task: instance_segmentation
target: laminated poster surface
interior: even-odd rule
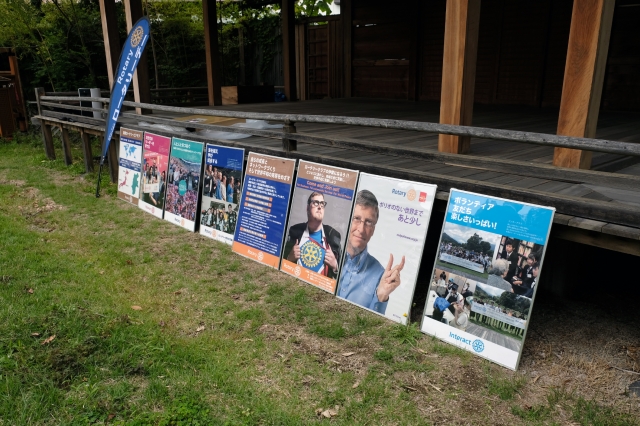
[[[141,174],[140,176],[142,153],[142,141],[143,133],[139,131],[121,128],[120,133],[119,160],[118,192],[117,193],[118,197],[132,204],[137,205],[139,198]]]
[[[517,369],[524,342],[555,209],[452,189],[449,200],[433,272],[430,278],[428,294],[421,326],[422,331],[511,369]]]
[[[248,157],[240,206],[233,244],[232,248],[234,252],[274,268],[278,268],[280,259],[292,184],[296,161],[262,154],[250,153]]]
[[[357,189],[338,286],[338,297],[384,316],[389,319],[406,325],[410,310],[436,191],[436,186],[427,184],[361,173]]]
[[[357,182],[358,172],[353,170],[338,168],[300,160],[287,228],[280,270],[333,294],[335,290],[346,239],[355,188]]]
[[[200,233],[207,237],[232,245],[236,227],[242,186],[242,177],[244,158],[244,149],[233,148],[207,144],[205,151],[205,168],[203,172],[201,202],[199,213],[200,227]]]
[[[173,137],[171,145],[171,151],[169,165],[167,189],[165,197],[165,208],[164,219],[188,230],[194,232],[196,228],[198,218],[199,198],[203,157],[204,143],[191,141]]]
[[[143,160],[141,172],[141,188],[140,199],[138,205],[141,209],[153,215],[158,218],[162,218],[163,214],[167,181],[169,156],[171,144],[171,138],[154,134],[149,132],[145,132],[143,142]]]

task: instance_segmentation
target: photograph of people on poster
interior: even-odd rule
[[[207,144],[205,151],[205,156],[200,213],[200,233],[210,238],[232,245],[236,226],[239,207],[239,201],[244,159],[244,149],[233,148]]]
[[[169,162],[168,179],[165,203],[165,219],[193,232],[196,228],[199,194],[199,187],[204,143],[189,141],[173,137]]]
[[[139,198],[141,176],[142,144],[143,132],[140,131],[123,128],[120,129],[118,187],[117,197],[137,206]]]
[[[410,313],[411,304],[436,190],[435,185],[406,181],[362,173],[358,184],[342,267],[339,278],[337,296],[345,300],[384,316],[394,321],[405,324]]]
[[[348,220],[351,212],[353,197],[358,175],[357,171],[332,167],[315,163],[300,161],[287,227],[287,231],[280,270],[331,293],[335,293],[337,279],[344,246],[344,239],[349,225]]]
[[[430,285],[426,304],[425,315],[429,317],[447,324],[453,327],[463,330],[467,330],[471,313],[470,302],[479,282],[441,269],[436,268]]]
[[[164,206],[166,190],[168,165],[171,142],[171,138],[147,132],[145,132],[143,140],[141,194],[140,200],[138,204],[141,209],[159,218],[163,217]]]
[[[538,206],[455,190],[451,190],[450,196],[421,327],[422,331],[469,350],[511,369],[516,369],[523,345],[538,278],[554,212],[553,208]]]

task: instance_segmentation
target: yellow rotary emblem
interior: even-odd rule
[[[308,268],[314,268],[318,266],[323,260],[324,256],[321,248],[317,245],[309,241],[301,246],[301,257],[303,265]]]
[[[409,190],[407,194],[407,198],[409,201],[413,201],[416,197],[416,191],[412,189],[410,190]]]
[[[140,42],[141,42],[144,35],[144,32],[143,27],[139,26],[135,28],[131,37],[131,43],[132,47],[137,47]]]

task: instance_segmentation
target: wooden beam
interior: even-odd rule
[[[480,10],[480,0],[447,0],[446,10],[441,99],[440,124],[472,125],[473,103]],[[465,154],[470,151],[470,138],[450,135],[439,135],[438,150],[442,152]]]
[[[218,41],[217,13],[216,0],[203,0],[202,4],[203,10],[205,49],[207,76],[208,93],[209,105],[214,106],[218,106],[222,105],[221,79],[221,65]]]
[[[89,134],[83,130],[80,131],[81,134],[84,162],[86,174],[87,173],[93,172],[94,169],[93,164],[93,160],[91,143]]]
[[[615,2],[610,0],[574,0],[564,78],[557,133],[560,135],[595,138],[601,97]],[[560,167],[581,168],[588,169],[591,165],[591,152],[573,149],[555,148],[553,164]]]
[[[71,150],[71,145],[70,141],[69,132],[67,128],[60,126],[61,133],[62,145],[65,164],[66,166],[72,165],[73,161]]]
[[[140,59],[133,77],[133,85],[134,99],[136,102],[147,103],[151,103],[151,95],[149,83],[149,77],[147,61],[147,56],[146,51],[144,52]],[[125,10],[125,16],[128,34],[132,30],[133,26],[143,15],[142,3],[141,0],[124,0]],[[141,114],[144,112],[151,112],[148,110],[143,110],[139,108],[136,108],[136,113]]]
[[[114,76],[119,58],[121,49],[117,21],[117,17],[115,7],[115,0],[99,0],[103,37],[107,66],[109,85],[111,89],[113,86]]]
[[[421,39],[422,29],[421,27],[424,10],[423,6],[425,3],[421,1],[413,0],[411,4],[411,9],[415,11],[414,15],[407,21],[407,25],[410,25],[411,38],[410,47],[409,67],[408,88],[408,100],[419,101],[420,91],[420,69],[422,46],[422,37]]]
[[[296,72],[295,37],[295,14],[294,12],[295,0],[282,0],[281,9],[282,34],[284,65],[284,87],[285,95],[289,101],[293,101],[297,100],[296,85]]]
[[[352,35],[353,17],[352,0],[342,0],[340,6],[340,14],[342,21],[342,28],[344,60],[344,89],[343,96],[347,98],[352,97]]]
[[[299,100],[307,100],[306,91],[306,40],[307,24],[303,23],[297,23],[295,29],[295,39],[296,61],[296,72],[297,92]]]

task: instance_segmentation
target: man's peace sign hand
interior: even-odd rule
[[[393,267],[393,255],[390,254],[389,262],[383,274],[377,289],[377,297],[380,302],[387,302],[391,293],[401,284],[400,274],[405,264],[405,258],[403,255],[401,262],[397,265]]]

